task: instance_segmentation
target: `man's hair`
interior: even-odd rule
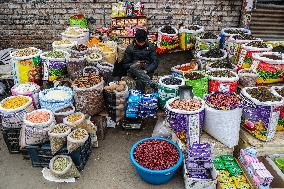
[[[147,32],[143,29],[137,29],[135,36],[135,38],[137,41],[138,42],[145,42],[147,38]]]

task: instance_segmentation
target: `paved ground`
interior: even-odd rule
[[[168,183],[163,185],[157,186],[150,185],[141,180],[139,176],[136,173],[134,168],[131,164],[129,158],[129,151],[133,143],[142,138],[150,136],[154,127],[152,125],[140,131],[126,131],[119,128],[115,129],[109,129],[105,139],[99,143],[100,147],[93,150],[92,156],[88,162],[85,169],[82,173],[82,177],[74,183],[70,184],[59,184],[46,181],[41,174],[41,168],[35,168],[31,166],[30,160],[24,160],[21,154],[9,154],[3,140],[2,134],[0,140],[0,189],[29,189],[33,188],[40,189],[78,189],[89,188],[96,189],[153,189],[159,188],[168,189],[179,189],[184,188],[181,171],[175,176],[175,178]]]

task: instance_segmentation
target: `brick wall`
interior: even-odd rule
[[[60,38],[60,34],[67,25],[69,16],[78,12],[83,13],[89,17],[92,16],[96,19],[98,24],[103,24],[105,15],[106,24],[110,22],[111,7],[111,3],[117,1],[107,0],[0,0],[0,49],[10,47],[16,48],[30,46],[39,47],[43,49],[49,49],[53,40]],[[199,24],[205,26],[205,30],[218,31],[225,26],[238,26],[240,16],[242,0],[144,0],[145,8],[145,13],[149,20],[149,27],[152,30],[164,24],[169,23],[176,25],[182,22],[185,24]]]

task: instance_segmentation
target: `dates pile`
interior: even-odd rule
[[[248,46],[260,48],[267,48],[268,47],[267,44],[264,43],[259,41],[253,41],[245,45]]]
[[[200,73],[194,72],[189,72],[191,73],[186,73],[184,76],[185,79],[193,80],[200,79],[205,77],[206,76]]]
[[[211,49],[204,54],[200,55],[207,58],[220,58],[224,56],[224,54],[220,49],[214,48],[215,49]]]
[[[73,85],[74,86],[78,88],[89,88],[94,86],[101,82],[101,77],[98,75],[94,73],[84,73],[83,76],[74,80]]]
[[[199,37],[202,39],[216,39],[219,37],[212,32],[205,32],[204,34]]]
[[[218,70],[214,71],[211,71],[207,74],[214,77],[225,77],[230,78],[235,76],[231,71],[227,70]]]
[[[235,106],[240,104],[241,102],[240,98],[235,94],[233,93],[226,93],[216,92],[218,93],[214,93],[208,96],[207,101],[210,104],[217,108],[230,107]]]
[[[280,101],[281,99],[281,98],[276,96],[266,87],[259,87],[255,88],[251,88],[246,90],[246,91],[251,97],[256,99],[260,101],[260,102],[273,101],[271,102],[276,101]]]
[[[171,77],[167,77],[169,78],[165,78],[162,80],[162,84],[163,83],[167,85],[181,85],[182,82],[183,81],[177,78]]]
[[[223,31],[226,33],[231,34],[244,34],[244,32],[240,30],[230,29],[228,29]]]
[[[240,34],[242,35],[238,35],[234,37],[235,39],[242,40],[255,40],[256,39],[253,35],[245,34]]]
[[[175,29],[170,26],[164,26],[161,30],[162,33],[173,34],[177,33],[175,32],[177,31],[173,30]]]
[[[77,51],[81,51],[79,52],[84,51],[85,51],[89,48],[85,45],[81,44],[77,45],[76,45],[72,47],[72,50]]]
[[[197,99],[178,99],[174,100],[171,104],[170,102],[170,107],[174,109],[176,109],[188,111],[195,111],[200,109],[202,105],[201,101]]]
[[[178,162],[179,158],[179,152],[177,148],[172,144],[166,141],[157,139],[153,139],[155,140],[148,140],[143,142],[138,145],[137,146],[134,151],[134,157],[138,164],[142,166],[151,170],[163,170],[168,169],[173,166]]]

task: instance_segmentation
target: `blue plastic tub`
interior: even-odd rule
[[[183,155],[181,150],[178,146],[178,145],[171,141],[163,138],[157,137],[152,137],[150,138],[146,138],[139,141],[134,144],[131,149],[130,153],[130,157],[131,161],[135,167],[140,177],[145,181],[149,183],[158,185],[159,184],[163,184],[167,182],[172,179],[172,178],[176,172],[177,169],[179,168],[183,161]],[[152,139],[157,139],[166,141],[172,144],[178,149],[179,153],[179,159],[177,163],[175,165],[168,169],[162,170],[151,170],[147,168],[143,167],[137,163],[134,157],[134,151],[138,144],[148,140],[154,140]]]

